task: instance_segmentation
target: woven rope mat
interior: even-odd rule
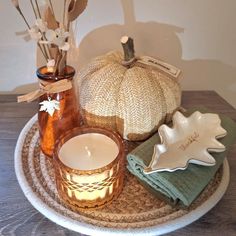
[[[94,210],[84,210],[78,213],[68,209],[58,197],[57,190],[56,190],[51,158],[47,158],[40,152],[39,141],[39,137],[37,123],[34,123],[28,130],[24,138],[21,154],[20,162],[22,165],[25,178],[28,185],[37,197],[37,198],[41,200],[49,207],[59,214],[70,218],[77,221],[105,227],[125,229],[140,228],[159,225],[183,216],[191,212],[202,204],[215,192],[221,181],[223,171],[220,169],[213,180],[209,184],[196,201],[192,205],[189,209],[185,210],[174,208],[152,195],[140,185],[134,176],[126,172],[125,184],[121,195],[115,200],[103,208]]]

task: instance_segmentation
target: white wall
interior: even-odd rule
[[[236,29],[235,25],[236,19],[236,0],[230,0],[141,0],[89,0],[88,7],[82,16],[76,22],[75,31],[76,41],[79,49],[72,51],[73,58],[77,57],[76,63],[78,69],[93,57],[114,49],[121,49],[119,41],[120,37],[125,34],[132,36],[135,40],[136,53],[159,57],[181,68],[185,74],[181,84],[184,90],[215,90],[229,102],[236,107]],[[15,93],[28,91],[32,87],[25,84],[35,83],[35,48],[33,44],[24,42],[21,38],[15,36],[14,32],[24,29],[24,25],[16,11],[10,4],[10,0],[0,0],[0,27],[1,31],[0,42],[0,67],[1,71],[0,86],[0,91]],[[27,0],[20,0],[27,12]],[[61,0],[53,0],[58,6]]]

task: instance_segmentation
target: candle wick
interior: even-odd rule
[[[89,157],[91,157],[91,152],[86,145],[85,148]]]

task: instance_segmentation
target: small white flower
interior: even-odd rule
[[[28,32],[31,38],[32,39],[37,40],[37,41],[41,39],[42,38],[42,34],[41,34],[36,26],[31,27],[33,28],[28,29]]]
[[[48,73],[49,72],[53,72],[54,71],[55,61],[54,59],[48,59],[47,66]]]
[[[55,65],[55,60],[53,59],[48,59],[47,66],[48,67],[54,67]]]
[[[64,38],[65,39],[69,37],[70,35],[70,33],[66,31],[62,28],[57,28],[55,31],[58,37],[60,38]]]
[[[59,50],[60,49],[64,51],[68,51],[70,48],[70,44],[67,42],[66,42],[63,44],[65,45],[59,46]]]
[[[45,36],[48,41],[49,42],[53,42],[53,39],[54,41],[57,36],[56,32],[54,30],[50,29],[48,29],[45,34]]]
[[[47,22],[46,22],[41,19],[36,19],[35,26],[37,26],[40,31],[44,33],[44,31],[45,33],[48,28],[47,27]]]
[[[50,96],[48,99],[49,100],[43,100],[45,101],[38,103],[41,105],[40,110],[40,111],[44,111],[49,113],[50,116],[54,116],[53,115],[55,111],[56,110],[60,110],[60,102],[55,100],[51,100]]]
[[[40,43],[49,44],[53,44],[58,46],[61,50],[65,51],[69,50],[70,46],[68,42],[66,42],[66,41],[69,36],[69,32],[66,32],[63,28],[59,28],[54,31],[55,30],[48,29],[45,34],[47,41],[40,41]]]
[[[47,5],[48,1],[47,3],[47,0],[42,0],[38,2],[39,7],[40,6],[43,6]]]
[[[42,33],[46,32],[47,30],[47,22],[45,22],[41,19],[37,19],[35,23],[35,25],[34,25],[29,29],[28,30],[29,36],[30,34],[31,39],[33,39],[37,41],[40,41],[38,40],[42,39]]]

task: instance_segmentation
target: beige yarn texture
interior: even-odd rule
[[[121,136],[125,139],[133,141],[144,140],[157,130],[160,125],[170,118],[171,114],[180,106],[181,100],[181,91],[178,79],[169,77],[164,73],[152,67],[144,65],[137,62],[128,68],[122,65],[123,53],[115,51],[94,59],[84,68],[79,73],[79,96],[82,116],[86,124],[92,126],[98,126],[108,128],[119,132]]]

